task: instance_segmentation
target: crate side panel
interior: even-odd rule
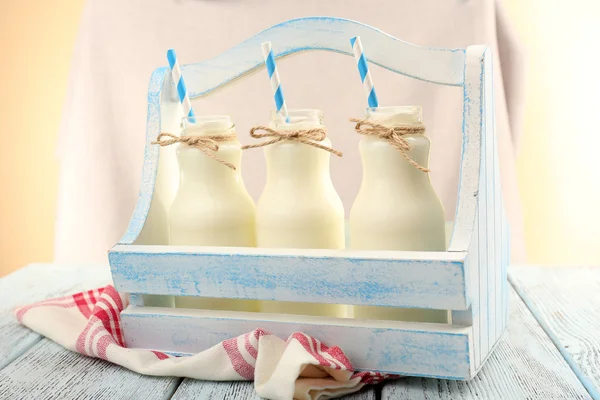
[[[503,322],[502,326],[504,331],[507,328],[510,314],[510,291],[507,276],[508,269],[510,262],[510,228],[507,214],[505,209],[503,206],[502,217],[502,239],[503,237],[502,246],[502,295],[503,317]]]
[[[476,232],[478,237],[477,242],[473,241],[467,257],[467,265],[470,272],[478,275],[479,287],[479,297],[473,299],[474,325],[477,355],[478,369],[487,358],[506,328],[507,304],[507,289],[506,268],[509,256],[506,244],[507,237],[505,215],[502,198],[499,161],[495,128],[491,52],[485,51],[483,55],[481,77],[483,92],[482,115],[482,124],[481,175],[479,184]],[[475,244],[477,248],[477,259],[475,259]]]
[[[163,67],[155,70],[152,75],[150,80],[147,98],[147,116],[146,137],[144,151],[144,161],[140,189],[135,208],[126,231],[118,243],[125,244],[131,244],[137,239],[143,228],[150,210],[154,193],[159,160],[159,147],[151,144],[160,132],[161,126],[161,94],[165,78],[168,74],[168,68]]]
[[[471,308],[473,315],[474,361],[476,369],[479,366],[482,359],[481,344],[482,333],[481,310],[482,305],[481,300],[481,293],[482,289],[480,283],[480,268],[479,245],[479,223],[478,210],[477,213],[475,229],[467,261],[471,275],[471,279],[473,283],[472,299]]]
[[[481,166],[483,118],[482,114],[483,102],[483,89],[482,70],[484,54],[487,48],[483,46],[469,46],[466,52],[464,73],[462,135],[462,145],[460,171],[458,186],[458,195],[453,233],[448,251],[468,251],[472,238],[475,233],[475,221],[478,202],[478,196],[480,177],[482,173]]]
[[[469,337],[468,328],[457,329],[439,324],[421,324],[440,327],[437,332],[433,328],[419,329],[415,323],[413,328],[359,326],[341,325],[318,318],[290,321],[281,316],[277,319],[263,320],[235,318],[225,316],[189,315],[175,315],[171,313],[161,313],[161,309],[153,308],[145,308],[142,312],[126,310],[121,314],[126,343],[129,348],[143,348],[182,354],[195,354],[216,345],[225,340],[245,334],[259,328],[285,339],[296,332],[301,332],[317,339],[328,345],[340,346],[356,369],[416,376],[423,376],[450,379],[468,379],[470,374],[469,355]],[[243,338],[239,349],[245,348]]]
[[[492,177],[494,184],[494,208],[493,212],[494,230],[494,256],[493,260],[494,270],[494,276],[495,300],[494,317],[495,323],[494,342],[498,341],[504,331],[503,321],[504,309],[502,298],[503,287],[506,283],[506,277],[503,278],[502,251],[502,242],[503,238],[502,225],[503,204],[502,187],[500,179],[500,171],[498,149],[498,141],[494,129],[494,134],[492,138]],[[495,111],[491,114],[495,117]]]
[[[495,216],[499,205],[496,205],[496,199],[495,192],[497,188],[497,183],[495,179],[495,166],[494,161],[495,141],[495,134],[493,114],[494,104],[494,99],[487,96],[487,91],[484,100],[484,119],[485,133],[483,138],[484,164],[485,178],[486,226],[486,265],[487,277],[487,317],[488,325],[487,349],[488,354],[494,346],[497,337],[496,332],[496,311],[497,307],[496,292],[500,290],[496,283],[496,274],[501,265],[496,262],[495,252],[497,230],[495,224]],[[485,71],[484,75],[488,76],[487,65],[490,61],[486,61],[484,64]],[[492,112],[487,112],[489,108]]]
[[[454,254],[450,260],[420,259],[358,258],[276,254],[265,255],[252,250],[237,249],[233,252],[211,253],[179,252],[169,246],[162,246],[163,252],[145,252],[131,251],[131,246],[121,251],[113,249],[109,255],[113,278],[117,290],[129,293],[226,298],[328,303],[383,306],[416,307],[438,309],[467,309],[463,256]],[[135,246],[141,250],[147,246]]]
[[[492,269],[488,258],[490,237],[488,227],[488,186],[486,170],[487,164],[487,153],[485,149],[486,139],[484,134],[482,140],[482,146],[481,165],[482,171],[480,179],[480,184],[478,196],[478,206],[477,213],[478,221],[476,234],[478,235],[478,243],[479,247],[478,251],[479,287],[479,300],[480,342],[479,346],[480,350],[480,360],[485,360],[489,351],[490,311],[490,290],[488,276]]]

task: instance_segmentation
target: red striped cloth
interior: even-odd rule
[[[126,348],[120,322],[120,313],[127,305],[127,298],[117,292],[112,285],[105,288],[87,291],[70,296],[44,301],[16,309],[15,314],[19,322],[70,350],[89,356],[106,360],[142,374],[161,376],[175,376],[218,381],[243,380],[254,380],[257,394],[268,399],[320,399],[337,397],[357,391],[366,384],[377,383],[393,376],[368,372],[354,372],[351,363],[340,348],[327,346],[315,338],[299,332],[293,334],[285,340],[260,329],[227,340],[193,356],[183,357],[173,357],[161,352]]]

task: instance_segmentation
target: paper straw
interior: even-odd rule
[[[183,108],[184,114],[187,117],[193,117],[195,116],[182,74],[181,70],[180,65],[175,52],[172,48],[167,51],[167,56],[173,79],[177,88],[179,98]],[[195,118],[189,118],[190,122],[195,122]]]
[[[367,60],[364,54],[362,44],[359,36],[349,39],[353,49],[353,53],[355,58],[363,85],[364,90],[367,97],[369,107],[378,107],[379,104],[371,75],[368,66]]]
[[[270,80],[276,106],[277,113],[281,113],[287,122],[289,122],[289,116],[282,90],[279,76],[272,50],[271,42],[266,42],[261,45],[266,67]]]

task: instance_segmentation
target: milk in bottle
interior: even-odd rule
[[[179,188],[170,209],[168,218],[171,245],[251,247],[256,246],[255,223],[255,206],[244,185],[240,171],[241,155],[241,146],[235,135],[235,128],[229,116],[197,116],[183,118],[183,134],[178,140],[177,157],[180,170]],[[184,297],[177,297],[175,301],[176,307],[256,311],[257,302],[253,301]]]
[[[289,110],[289,123],[281,115],[273,113],[269,129],[278,133],[270,136],[289,135],[290,139],[283,140],[264,146],[264,152],[266,160],[267,178],[264,190],[257,204],[256,220],[257,224],[257,247],[270,248],[341,249],[345,248],[344,213],[343,204],[332,183],[330,174],[331,142],[326,136],[321,111],[313,109]],[[265,301],[261,303],[261,311],[265,312],[312,315],[330,315],[344,317],[347,311],[345,306]],[[302,139],[313,144],[303,143]],[[301,138],[296,140],[294,136]]]
[[[430,141],[425,134],[425,128],[421,118],[421,107],[412,106],[408,107],[381,107],[368,109],[365,123],[357,126],[357,132],[364,134],[359,144],[363,168],[363,179],[350,213],[350,245],[352,249],[369,250],[436,251],[445,251],[445,221],[443,207],[432,186],[427,168],[429,163]],[[391,319],[430,322],[447,322],[447,311],[412,309],[398,309],[383,307],[370,307],[356,306],[354,310],[354,318]]]

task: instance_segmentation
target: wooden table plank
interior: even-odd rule
[[[180,378],[170,378],[144,376],[99,359],[83,356],[67,350],[47,339],[43,339],[0,372],[0,399],[76,399],[80,400],[91,399],[98,400],[107,399],[169,399],[180,382]]]
[[[418,378],[408,378],[386,383],[382,390],[382,399],[396,400],[407,399],[527,399],[589,399],[590,396],[520,298],[512,290],[511,301],[511,312],[508,332],[504,336],[476,378],[468,382]]]
[[[111,281],[109,268],[105,266],[94,266],[78,267],[58,266],[50,264],[33,264],[0,279],[0,339],[0,370],[36,343],[42,339],[40,335],[20,325],[13,316],[14,307],[31,303],[49,298],[58,297],[106,285]]]
[[[600,267],[544,267],[525,266],[511,270],[510,281],[529,307],[540,324],[554,342],[594,399],[600,399]]]
[[[105,399],[126,398],[167,399],[171,397],[181,380],[177,378],[151,377],[143,376],[101,360],[84,356],[71,352],[18,324],[12,315],[13,307],[53,297],[62,296],[84,290],[103,286],[110,282],[109,267],[79,266],[62,266],[38,264],[29,266],[0,279],[0,399]]]
[[[171,400],[189,400],[196,399],[215,400],[236,399],[261,400],[261,397],[256,394],[253,382],[216,382],[196,380],[185,378],[175,393]]]
[[[175,393],[171,400],[191,400],[195,399],[218,400],[239,399],[258,400],[263,399],[255,393],[253,382],[214,382],[200,381],[189,379],[185,379]],[[376,393],[377,387],[369,386],[356,393],[343,397],[344,400],[376,400]]]

